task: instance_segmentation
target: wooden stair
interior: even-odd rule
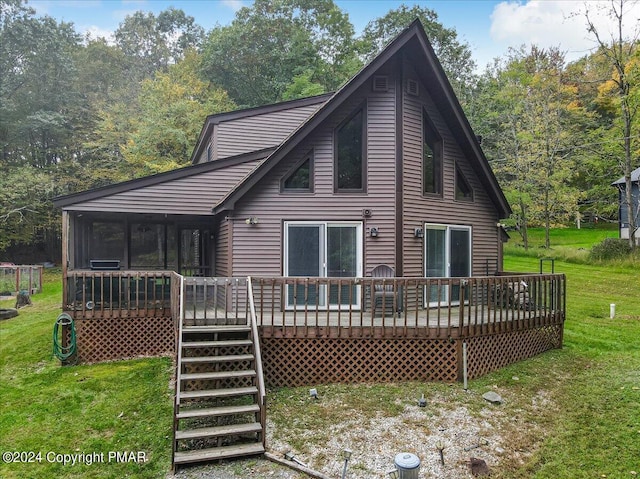
[[[263,454],[265,450],[265,407],[260,385],[261,372],[257,371],[261,363],[255,357],[259,350],[255,330],[248,325],[223,325],[189,326],[181,324],[178,349],[174,421],[173,468],[181,465]]]

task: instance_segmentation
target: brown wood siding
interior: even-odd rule
[[[215,136],[215,125],[213,129],[212,128],[212,133],[211,138],[203,150],[201,154],[196,163],[197,164],[205,163],[210,160],[208,160],[208,156],[207,153],[210,146],[211,150],[211,159],[215,158],[215,151],[213,139]]]
[[[282,251],[284,234],[283,227],[284,221],[357,221],[363,223],[364,254],[363,271],[366,276],[377,264],[387,264],[393,267],[395,263],[395,101],[395,85],[391,75],[389,81],[389,90],[385,92],[373,92],[369,81],[301,144],[282,161],[251,191],[236,205],[232,244],[233,250],[233,275],[281,275],[283,271]],[[367,192],[355,194],[335,194],[333,168],[333,137],[335,127],[363,103],[367,109]],[[314,193],[280,193],[280,180],[296,162],[312,149],[314,156]],[[254,216],[259,218],[259,225],[247,225],[244,218]],[[369,227],[379,227],[379,237],[373,238],[368,234]],[[373,212],[371,218],[363,218],[362,209],[369,209]],[[391,74],[389,69],[379,74]]]
[[[216,127],[214,159],[219,159],[278,145],[290,134],[296,129],[313,113],[321,106],[317,104],[253,116],[222,122]]]
[[[215,256],[216,260],[215,269],[215,276],[222,277],[226,277],[230,275],[229,268],[229,242],[230,224],[228,220],[222,219],[219,225],[217,234],[215,240]]]
[[[473,263],[472,268],[472,275],[486,275],[487,260],[490,266],[489,272],[493,273],[496,267],[498,256],[499,229],[495,226],[499,220],[497,211],[473,170],[467,158],[463,155],[446,123],[436,109],[428,93],[428,86],[421,83],[419,97],[403,92],[404,123],[403,128],[404,156],[404,276],[423,276],[423,240],[414,237],[414,228],[421,228],[427,223],[462,225],[471,226]],[[422,191],[422,117],[423,107],[443,138],[444,159],[443,164],[443,198],[423,196]],[[473,202],[455,200],[455,170],[457,164],[473,190],[474,196]],[[405,61],[404,70],[405,79],[418,79],[413,67]]]
[[[167,181],[160,184],[139,188],[72,205],[64,209],[75,211],[92,211],[173,214],[212,215],[211,209],[226,193],[252,170],[262,160],[255,160],[244,163],[179,179]]]

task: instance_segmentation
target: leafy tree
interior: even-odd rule
[[[53,179],[59,166],[76,153],[74,146],[74,126],[77,116],[83,109],[83,100],[74,89],[77,72],[74,57],[80,46],[80,39],[70,24],[57,22],[49,17],[36,18],[34,11],[20,1],[0,1],[0,125],[0,142],[2,150],[0,165],[2,172],[0,183],[0,250],[12,243],[31,243],[46,230],[57,231],[57,223],[50,207],[50,198],[56,194],[57,186]]]
[[[46,170],[27,165],[4,168],[4,173],[0,177],[0,252],[15,243],[31,244],[37,233],[50,229],[55,231],[57,227],[57,216],[51,209],[49,200],[54,194],[55,189],[54,184]]]
[[[79,38],[70,24],[56,22],[50,17],[36,18],[33,10],[25,7],[19,2],[0,3],[2,10],[0,29],[0,66],[2,73],[0,77],[0,139],[3,151],[3,161],[15,164],[26,162],[39,167],[55,165],[64,154],[66,140],[71,136],[70,111],[78,100],[74,97],[72,85],[74,74],[73,51],[79,47]]]
[[[183,166],[187,163],[203,122],[208,115],[235,109],[235,105],[224,91],[199,78],[198,74],[201,64],[201,58],[194,50],[186,53],[184,59],[178,63],[169,67],[168,72],[157,72],[153,80],[145,80],[142,84],[142,89],[139,100],[140,106],[140,114],[133,122],[134,131],[130,133],[127,142],[122,151],[131,176],[139,176],[168,170]]]
[[[399,8],[389,11],[386,15],[368,23],[363,31],[360,41],[360,49],[366,61],[370,60],[378,53],[394,38],[417,18],[421,21],[435,52],[459,98],[463,104],[468,100],[469,87],[473,85],[475,81],[474,69],[475,67],[470,48],[466,43],[459,41],[456,30],[452,28],[446,28],[439,22],[437,13],[431,9],[417,5],[410,7],[403,4]]]
[[[164,70],[170,65],[182,59],[186,51],[191,48],[199,48],[204,35],[204,30],[197,24],[192,16],[188,16],[181,10],[171,7],[160,13],[157,17],[151,12],[136,12],[132,15],[126,17],[115,32],[115,38],[116,44],[128,58],[136,59],[132,64],[133,79],[141,80],[150,77],[158,70]]]
[[[89,43],[88,48],[96,53],[94,63],[89,62],[86,71],[99,70],[106,73],[95,72],[101,81],[102,90],[92,103],[94,110],[92,127],[87,133],[84,145],[92,158],[92,187],[141,176],[146,173],[166,169],[170,163],[165,163],[166,157],[152,159],[153,149],[149,147],[150,142],[159,140],[148,135],[144,148],[143,136],[149,133],[151,117],[165,126],[182,119],[158,116],[160,111],[167,115],[173,114],[168,108],[175,99],[168,98],[155,110],[142,103],[148,100],[157,74],[164,74],[167,82],[176,75],[168,72],[187,57],[190,51],[199,48],[203,37],[203,29],[181,10],[169,8],[156,16],[152,13],[137,12],[124,20],[116,32],[116,45],[112,48],[103,41]],[[186,77],[181,91],[193,86]],[[185,113],[190,119],[201,110],[197,109]],[[143,157],[155,164],[148,167],[144,164]],[[191,71],[195,80],[199,72]],[[175,139],[166,139],[167,143],[174,143]],[[177,109],[174,114],[182,114]],[[196,135],[189,140],[195,141]]]
[[[290,100],[318,95],[326,92],[324,86],[312,81],[313,73],[310,69],[307,71],[294,77],[292,82],[285,90],[282,95],[282,100]]]
[[[495,170],[510,200],[515,207],[514,220],[527,247],[527,227],[531,224],[543,225],[546,230],[546,246],[549,247],[549,228],[565,223],[577,214],[578,191],[571,186],[570,179],[574,169],[572,151],[575,128],[586,114],[575,100],[576,88],[567,83],[564,77],[564,56],[556,49],[543,50],[533,46],[529,51],[524,50],[514,51],[504,65],[496,64],[491,78],[485,78],[483,85],[485,92],[483,99],[493,98],[487,107],[493,114],[486,122],[485,129],[491,132],[487,146],[500,161],[496,163]]]
[[[309,84],[321,85],[323,90],[329,91],[338,87],[352,75],[360,65],[353,47],[353,28],[346,15],[330,0],[256,0],[251,7],[245,7],[236,12],[236,17],[229,26],[218,26],[211,31],[203,47],[204,56],[203,69],[206,78],[226,91],[237,104],[243,107],[256,106],[276,102],[288,97],[298,90],[303,78]],[[292,85],[297,76],[298,86]]]
[[[635,246],[634,235],[638,228],[633,209],[631,173],[639,162],[636,144],[637,133],[640,129],[638,124],[640,103],[640,55],[638,47],[638,37],[640,29],[637,25],[631,38],[625,38],[624,33],[625,6],[635,3],[624,0],[612,0],[606,8],[609,18],[614,22],[616,35],[612,35],[612,42],[605,41],[600,30],[596,27],[588,9],[585,14],[588,30],[594,37],[599,47],[598,53],[605,58],[611,69],[611,74],[608,80],[599,87],[599,99],[617,109],[619,114],[612,126],[612,130],[621,133],[622,147],[620,167],[625,179],[626,193],[625,204],[629,220],[629,246]]]
[[[610,186],[612,179],[612,165],[616,164],[620,154],[617,147],[618,141],[606,137],[611,128],[611,124],[615,117],[615,111],[598,101],[598,90],[604,79],[608,77],[610,69],[603,60],[601,55],[591,54],[568,65],[565,70],[565,76],[576,89],[576,102],[587,112],[582,119],[578,131],[574,130],[573,153],[575,167],[570,183],[574,187],[584,193],[581,202],[581,212],[605,219],[616,219],[618,210],[616,191]]]

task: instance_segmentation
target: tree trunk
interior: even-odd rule
[[[632,249],[636,246],[635,239],[635,233],[638,227],[634,214],[632,189],[633,185],[631,180],[632,166],[631,137],[632,116],[627,103],[626,98],[623,97],[622,106],[624,117],[624,147],[625,153],[624,164],[625,196],[628,221],[629,239],[629,244]]]
[[[526,251],[529,247],[528,243],[527,214],[526,205],[521,195],[520,199],[519,204],[521,212],[521,217],[522,219],[519,230],[523,241],[523,245]]]

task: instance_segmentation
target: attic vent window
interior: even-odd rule
[[[418,81],[412,79],[408,79],[407,84],[407,92],[412,95],[417,96],[419,95],[419,85]]]
[[[207,147],[206,154],[206,161],[208,162],[212,161],[212,146],[210,143]]]
[[[313,183],[312,179],[313,173],[313,165],[312,156],[308,155],[302,160],[294,165],[294,166],[284,177],[282,181],[281,190],[288,192],[313,192]]]
[[[374,76],[373,81],[373,91],[380,92],[384,92],[388,91],[388,77],[386,76]]]

